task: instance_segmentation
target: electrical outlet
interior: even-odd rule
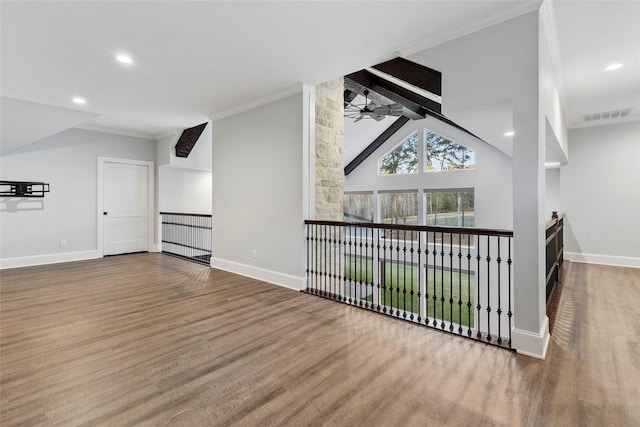
[[[67,240],[63,239],[64,240],[60,240],[60,246],[62,247],[66,247],[67,245]]]
[[[253,258],[257,258],[257,249],[253,249],[252,256]]]

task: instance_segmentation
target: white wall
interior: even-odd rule
[[[640,267],[640,121],[574,129],[569,130],[569,148],[571,155],[570,162],[561,169],[561,195],[565,213],[565,255],[569,260]]]
[[[209,171],[178,168],[168,166],[158,167],[158,195],[159,199],[158,203],[159,211],[183,213],[212,214],[212,173]]]
[[[443,113],[456,120],[455,111],[471,111],[484,105],[511,105],[513,114],[513,160],[512,185],[514,245],[514,334],[513,345],[522,353],[544,358],[549,335],[545,310],[544,202],[545,122],[546,89],[541,89],[540,57],[547,54],[539,50],[548,48],[540,36],[540,20],[537,10],[415,54],[410,59],[442,72]]]
[[[375,152],[345,178],[345,191],[404,190],[428,190],[474,188],[475,198],[475,226],[485,228],[512,229],[513,217],[512,163],[509,157],[494,147],[476,139],[461,131],[430,117],[422,120],[410,121],[391,137]],[[379,175],[378,170],[378,160],[416,130],[420,136],[425,128],[429,129],[470,148],[475,150],[475,168],[471,170],[421,173],[401,175]],[[425,170],[421,158],[419,170]]]
[[[551,220],[553,211],[560,213],[564,213],[560,187],[561,183],[560,178],[561,171],[560,168],[554,168],[545,170],[545,216],[547,220]]]
[[[567,136],[567,129],[561,101],[557,75],[558,65],[557,53],[559,48],[557,44],[557,34],[555,26],[555,20],[551,3],[547,1],[542,4],[540,9],[539,32],[539,65],[540,107],[547,121],[547,125],[550,129],[546,130],[547,134],[551,133],[550,137],[546,137],[546,161],[566,163],[568,155]]]
[[[150,140],[77,129],[71,129],[25,146],[10,154],[0,157],[0,171],[2,180],[23,180],[42,181],[50,183],[51,192],[42,199],[0,199],[0,258],[3,267],[65,261],[97,256],[97,158],[99,156],[151,161],[155,159],[155,143]],[[68,245],[62,248],[59,242],[64,239]]]
[[[213,121],[213,189],[212,208],[214,213],[212,266],[296,289],[302,289],[304,272],[304,208],[303,185],[304,179],[303,140],[303,93],[298,94],[228,117]]]

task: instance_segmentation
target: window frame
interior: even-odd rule
[[[445,188],[441,189],[422,189],[424,209],[423,220],[425,225],[440,227],[445,227],[472,228],[476,227],[475,220],[475,188]],[[473,225],[464,225],[464,220],[465,214],[464,203],[462,209],[462,225],[437,225],[437,218],[438,212],[435,212],[434,223],[430,225],[428,209],[428,199],[429,195],[437,194],[440,193],[471,193],[473,196],[473,206],[471,206],[473,214]]]
[[[383,196],[387,194],[416,194],[416,205],[415,209],[416,213],[416,224],[407,224],[410,225],[420,225],[422,220],[420,213],[420,193],[419,189],[393,189],[391,190],[384,190],[378,191],[377,197],[377,201],[378,223],[385,224],[382,211],[383,209],[382,203],[381,201]],[[399,224],[398,222],[394,223],[387,223],[389,224]]]
[[[344,197],[343,200],[343,219],[347,222],[353,222],[372,223],[375,221],[376,213],[376,204],[375,195],[373,191],[345,191],[343,196],[354,195],[370,195],[370,203],[371,221],[357,221],[353,220],[347,221],[344,217],[346,213],[344,207]]]
[[[428,174],[442,172],[448,172],[471,171],[475,169],[476,159],[476,150],[442,134],[426,127],[422,131],[422,159],[423,165],[421,171]],[[428,152],[429,152],[427,145],[429,144],[429,140],[427,137],[427,133],[431,133],[439,136],[455,144],[464,148],[472,153],[471,158],[472,162],[471,167],[458,168],[452,169],[429,170]]]
[[[421,153],[422,145],[420,139],[421,138],[420,134],[419,129],[416,129],[400,140],[400,141],[378,158],[377,165],[377,172],[378,176],[392,176],[413,175],[421,173],[421,160],[422,156]],[[382,163],[385,158],[414,136],[416,137],[416,153],[417,163],[415,172],[397,173],[382,173]]]

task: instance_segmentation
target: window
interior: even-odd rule
[[[381,175],[406,174],[418,173],[418,136],[417,131],[406,139],[390,152],[381,159],[379,165],[379,171]]]
[[[366,193],[345,193],[343,204],[344,220],[348,222],[373,222],[373,209],[374,201],[372,192],[368,192]]]
[[[425,193],[426,199],[426,209],[427,225],[438,226],[469,227],[474,227],[474,192],[471,188],[470,190],[454,191],[437,191]]]
[[[381,223],[416,225],[418,224],[418,195],[417,190],[404,192],[384,192],[379,195],[381,218]]]
[[[474,151],[462,145],[448,139],[434,132],[425,129],[425,168],[427,172],[433,172],[466,169],[474,169]]]

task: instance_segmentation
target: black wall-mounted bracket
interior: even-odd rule
[[[44,197],[44,194],[50,192],[49,184],[42,182],[20,181],[0,181],[0,197],[33,197],[40,198]]]

